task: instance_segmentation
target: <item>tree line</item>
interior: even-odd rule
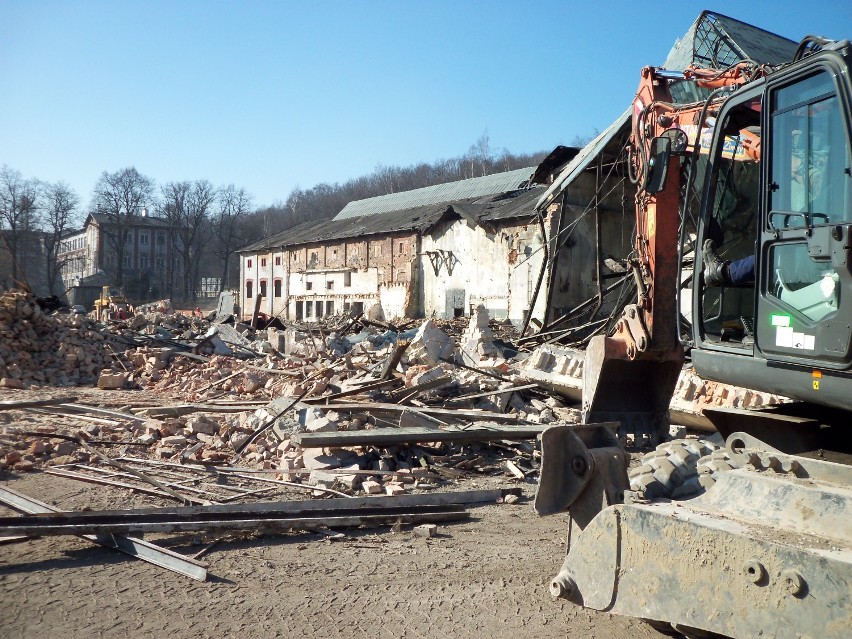
[[[250,193],[234,184],[216,187],[207,180],[174,181],[159,185],[133,167],[102,173],[94,186],[88,212],[82,209],[79,195],[64,182],[49,183],[22,176],[20,172],[5,165],[0,168],[0,234],[10,257],[10,276],[5,283],[6,287],[18,285],[38,266],[31,261],[42,258],[48,292],[62,295],[60,248],[63,236],[81,227],[87,212],[105,215],[113,232],[105,234],[107,243],[117,258],[110,274],[114,285],[135,288],[136,301],[145,301],[145,274],[123,266],[128,234],[144,214],[162,218],[171,233],[174,259],[165,262],[164,290],[157,293],[181,301],[195,301],[202,276],[219,278],[222,289],[238,287],[237,251],[249,244],[302,223],[333,218],[348,202],[367,198],[536,165],[546,156],[546,152],[519,154],[493,151],[486,131],[462,156],[406,166],[377,166],[372,173],[338,184],[321,183],[307,189],[296,186],[285,200],[257,208]],[[30,247],[34,235],[44,244],[37,259]]]

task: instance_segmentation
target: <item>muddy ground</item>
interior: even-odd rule
[[[664,636],[638,621],[580,609],[550,598],[546,586],[562,560],[566,522],[565,517],[538,518],[530,503],[535,484],[523,485],[525,498],[515,505],[494,504],[473,508],[471,520],[439,527],[440,536],[427,539],[387,528],[348,530],[342,539],[332,540],[328,534],[308,533],[254,536],[148,535],[149,539],[190,556],[215,539],[221,539],[205,556],[211,575],[206,583],[199,583],[73,537],[44,538],[0,546],[0,634],[4,637],[365,637],[502,637],[523,638],[568,637],[628,639]],[[1,472],[0,483],[63,509],[138,507],[170,504],[160,499],[44,474]],[[78,402],[114,406],[155,399],[147,393],[43,390],[2,392],[0,400],[34,399],[62,393],[78,395]],[[461,490],[518,485],[496,476],[461,480],[454,488]],[[6,423],[48,424],[57,417],[5,410],[1,419]],[[293,491],[276,494],[272,498],[304,499],[310,495]]]

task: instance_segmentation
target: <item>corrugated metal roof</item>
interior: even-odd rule
[[[355,217],[303,223],[241,249],[239,253],[251,253],[301,245],[341,240],[358,237],[375,236],[394,232],[409,231],[426,232],[445,216],[455,215],[477,222],[482,222],[535,216],[534,204],[543,188],[538,187],[481,198],[470,198],[450,203],[444,203]]]
[[[775,65],[792,61],[797,45],[794,41],[735,19],[714,12],[704,11],[699,16],[682,39],[678,40],[670,52],[663,66],[670,70],[683,70],[692,64],[710,68],[725,68],[743,59],[749,59],[757,63]]]
[[[358,216],[373,215],[386,212],[403,210],[421,206],[446,203],[465,199],[498,194],[516,190],[526,183],[537,167],[527,167],[522,169],[442,184],[350,202],[341,211],[334,219],[338,220]]]
[[[254,252],[297,245],[331,241],[356,237],[384,234],[394,232],[414,230],[422,230],[431,226],[441,218],[449,207],[430,206],[400,211],[395,211],[379,214],[327,220],[306,222],[286,230],[243,248],[238,252]]]

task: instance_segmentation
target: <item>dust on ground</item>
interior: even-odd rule
[[[203,556],[210,566],[208,582],[200,583],[73,537],[42,538],[3,546],[0,556],[0,624],[6,637],[273,637],[286,635],[308,637],[527,637],[642,638],[663,636],[640,621],[585,610],[551,598],[546,587],[565,554],[566,517],[539,518],[532,509],[533,482],[523,484],[524,497],[517,505],[497,504],[471,508],[471,520],[439,527],[437,538],[418,538],[405,528],[397,533],[386,527],[345,531],[342,539],[325,533],[225,536]],[[45,474],[4,471],[0,483],[62,509],[134,508],[169,504],[163,500],[108,486],[97,486]],[[70,391],[86,403],[118,406],[136,401],[169,401],[143,391],[101,391],[79,387]],[[187,555],[196,554],[218,536],[186,535],[147,535],[148,539]],[[3,400],[42,399],[70,394],[68,388],[4,391]],[[5,410],[6,422],[46,425],[57,416]],[[465,481],[462,489],[507,487],[501,478],[484,477]],[[306,498],[294,493],[284,498]]]

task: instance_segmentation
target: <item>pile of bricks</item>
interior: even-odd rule
[[[101,330],[89,319],[78,315],[46,315],[37,304],[34,295],[21,291],[11,290],[0,295],[0,387],[13,388],[24,388],[38,385],[63,386],[94,383],[101,371],[112,365],[111,334]]]

